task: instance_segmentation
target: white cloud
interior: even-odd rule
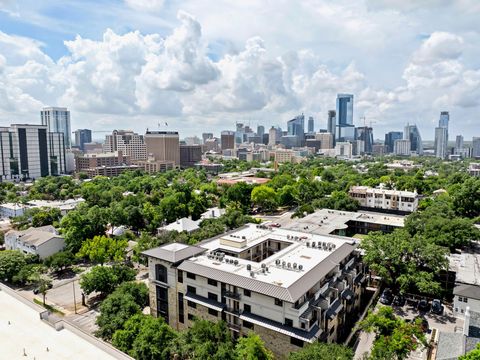
[[[125,0],[126,5],[132,8],[133,9],[141,11],[158,11],[162,9],[164,5],[165,1],[163,0]]]

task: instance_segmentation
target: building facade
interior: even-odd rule
[[[62,250],[65,245],[65,241],[63,237],[59,235],[54,227],[50,225],[37,228],[31,227],[24,231],[11,230],[5,234],[5,245],[8,250],[19,250],[25,254],[38,255],[42,260]]]
[[[448,136],[449,112],[443,111],[440,116],[439,122],[439,126],[435,130],[435,141],[434,143],[435,157],[443,159],[447,158]]]
[[[393,151],[395,155],[405,156],[409,156],[411,153],[411,144],[410,140],[406,139],[398,139],[394,141],[394,151]]]
[[[418,155],[423,155],[423,145],[422,138],[418,129],[416,125],[411,125],[407,124],[404,131],[403,136],[404,134],[404,140],[409,140],[410,142],[410,153],[414,152]]]
[[[353,102],[354,98],[352,94],[338,94],[336,102],[336,126],[335,137],[336,141],[342,142],[354,140],[355,132],[355,128],[353,124]]]
[[[180,330],[190,327],[195,316],[212,321],[224,320],[236,338],[254,330],[279,359],[287,358],[289,352],[297,350],[305,344],[316,341],[335,342],[345,338],[352,327],[361,307],[365,276],[356,243],[352,239],[323,235],[308,234],[284,229],[273,229],[264,225],[251,224],[224,235],[204,242],[199,247],[176,243],[145,251],[144,255],[148,257],[150,290],[150,306],[152,315],[162,317],[174,328]]]
[[[221,134],[221,146],[222,150],[233,149],[235,148],[235,132],[233,131],[222,131]]]
[[[387,148],[387,152],[389,153],[393,153],[394,151],[394,144],[396,140],[400,140],[403,139],[403,133],[398,131],[392,131],[385,134],[385,145]]]
[[[392,190],[381,188],[373,188],[366,186],[354,186],[350,188],[349,196],[359,202],[362,208],[371,208],[395,212],[410,213],[416,211],[418,207],[419,197],[416,191],[416,192]]]
[[[106,135],[105,140],[103,147],[103,151],[106,153],[110,153],[120,151],[125,155],[129,156],[132,161],[139,160],[146,160],[147,156],[147,151],[143,136],[129,130],[114,130],[112,134]]]
[[[202,146],[200,145],[180,145],[180,166],[183,168],[190,167],[194,167],[196,163],[202,160]]]
[[[41,112],[41,124],[47,126],[47,131],[54,133],[63,133],[65,145],[67,149],[71,149],[71,133],[70,112],[67,108],[61,107],[45,107]]]
[[[91,143],[92,141],[92,134],[91,130],[87,129],[77,129],[75,132],[75,144],[81,151],[85,151],[85,144],[87,143]]]
[[[146,145],[147,155],[153,158],[158,161],[173,161],[176,167],[180,166],[179,134],[175,131],[147,131],[144,138]]]

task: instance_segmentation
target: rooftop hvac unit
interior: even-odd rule
[[[269,268],[267,267],[265,267],[265,271],[268,272],[269,270]]]
[[[316,242],[312,242],[312,248],[315,248],[316,244]]]
[[[282,267],[285,267],[286,263],[285,261],[282,261]]]
[[[247,264],[247,270],[251,270],[251,264]]]
[[[234,264],[236,267],[239,263],[239,261],[238,260],[234,260]]]
[[[291,268],[291,264],[292,263],[288,262],[287,267],[290,268]]]
[[[266,264],[262,263],[261,266],[263,268],[267,267],[266,266]]]
[[[242,236],[242,240],[245,240],[246,238],[246,236]]]
[[[301,270],[303,269],[303,265],[299,264],[301,265],[298,265],[298,269]]]
[[[281,262],[278,258],[276,261],[275,259],[275,264],[278,265],[280,265],[280,261]]]
[[[309,247],[310,247],[310,242],[306,242],[306,246]]]
[[[293,263],[293,268],[296,269],[297,267],[297,263]]]
[[[250,275],[252,278],[255,276],[255,273],[252,271],[251,270]]]

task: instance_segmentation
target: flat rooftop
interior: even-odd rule
[[[366,222],[381,225],[385,225],[397,227],[403,227],[404,225],[405,217],[398,215],[388,215],[370,212],[352,212],[326,209],[322,209],[299,219],[293,219],[286,224],[284,228],[292,230],[304,232],[312,234],[322,234],[326,235],[338,230],[347,229],[348,227],[347,223],[350,221]]]
[[[459,254],[451,254],[449,257],[449,271],[456,271],[456,282],[465,284],[476,285],[480,285],[480,243],[476,242],[472,247],[472,250],[468,251],[464,251]]]
[[[129,358],[121,353],[117,356],[112,355],[98,347],[93,343],[88,341],[71,331],[65,328],[57,332],[53,327],[41,320],[39,314],[43,309],[36,310],[9,294],[0,287],[0,330],[2,346],[0,352],[0,358],[5,359],[28,359],[49,360],[54,359],[58,360],[73,359],[85,360],[100,359],[104,360],[115,359],[127,359]],[[25,348],[25,356],[23,356]]]

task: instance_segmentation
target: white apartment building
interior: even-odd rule
[[[352,143],[348,142],[337,142],[335,146],[335,155],[336,157],[347,158],[351,158],[353,153],[353,148]]]
[[[195,317],[216,321],[221,319],[225,321],[235,337],[242,336],[253,330],[260,336],[279,359],[287,358],[289,352],[297,350],[305,344],[317,341],[334,342],[345,337],[352,328],[361,307],[365,276],[355,240],[337,236],[312,234],[260,225],[250,224],[239,229],[203,242],[197,246],[175,243],[148,250],[143,253],[149,259],[150,307],[153,316],[162,316],[174,328],[180,330],[191,326]]]
[[[50,225],[48,226],[40,227],[36,228],[32,227],[26,230],[22,231],[11,230],[5,234],[5,245],[8,250],[19,250],[26,254],[38,255],[40,259],[44,259],[62,250],[65,245],[65,241],[63,237],[59,235],[55,228]]]
[[[352,186],[349,192],[350,197],[358,201],[359,201],[361,207],[378,209],[408,213],[414,212],[418,207],[419,196],[417,192],[392,190],[381,188],[373,188],[366,186]]]
[[[408,156],[411,154],[411,144],[410,140],[406,139],[396,139],[394,143],[394,153],[395,155]]]
[[[103,151],[106,153],[110,153],[120,151],[125,155],[130,156],[130,160],[147,160],[147,155],[146,144],[145,144],[143,135],[140,135],[130,130],[114,130],[111,135],[106,135],[105,140],[103,147]]]
[[[4,127],[0,128],[0,168],[2,180],[13,180],[34,179],[50,175],[58,175],[66,173],[66,155],[64,139],[64,134],[60,132],[49,132],[46,125],[13,124],[9,127]]]

